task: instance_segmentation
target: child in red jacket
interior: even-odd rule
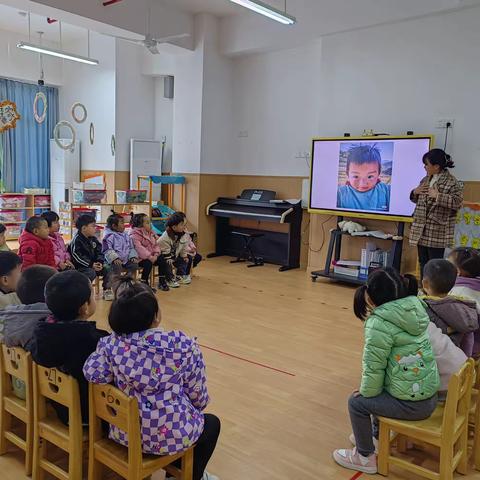
[[[47,221],[43,218],[38,216],[33,216],[26,221],[25,229],[20,237],[18,254],[22,260],[22,271],[32,265],[41,264],[56,268],[53,245],[49,237],[49,230]]]

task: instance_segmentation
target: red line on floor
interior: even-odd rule
[[[363,475],[363,472],[358,472],[352,476],[350,480],[356,480],[361,476]]]
[[[204,345],[200,345],[201,347],[215,352],[223,355],[243,361],[260,367],[274,371],[280,373],[294,377],[296,376],[295,374],[282,370],[263,364],[254,361],[238,356],[220,350]]]

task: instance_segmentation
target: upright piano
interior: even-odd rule
[[[209,256],[220,256],[224,255],[236,257],[240,255],[244,247],[241,236],[232,234],[232,231],[250,234],[260,233],[264,235],[255,239],[253,245],[254,252],[266,262],[281,265],[280,272],[300,267],[301,227],[303,213],[300,200],[294,203],[275,199],[276,192],[265,190],[254,190],[250,189],[243,191],[239,197],[235,198],[220,197],[217,201],[207,206],[207,215],[216,217],[216,252]]]

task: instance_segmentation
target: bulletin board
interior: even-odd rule
[[[475,203],[465,202],[462,208],[458,211],[455,229],[454,242],[454,247],[472,247],[476,249],[480,249],[480,203]]]

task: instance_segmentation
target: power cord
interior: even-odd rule
[[[444,150],[445,152],[447,148],[448,134],[449,130],[452,126],[451,122],[447,122],[446,124],[445,139],[444,146]]]

